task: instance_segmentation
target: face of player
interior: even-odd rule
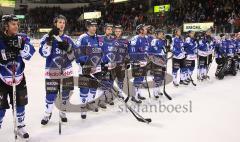
[[[56,27],[60,29],[60,32],[64,32],[65,27],[66,25],[66,21],[63,19],[58,19],[56,25]]]
[[[230,36],[232,40],[235,40],[236,38],[237,37],[233,34],[230,35]]]
[[[143,29],[143,35],[147,35],[148,33],[148,26],[144,26]]]
[[[176,32],[176,36],[181,36],[181,30],[177,30]]]
[[[96,25],[92,25],[87,28],[88,29],[88,33],[91,35],[95,35],[97,28],[97,26]]]
[[[164,34],[165,33],[162,32],[158,33],[157,38],[159,39],[163,39],[164,38]]]
[[[240,32],[238,32],[237,37],[239,40],[240,38]]]
[[[106,36],[110,36],[112,34],[113,30],[112,29],[114,28],[110,27],[106,27],[105,32]]]
[[[115,32],[115,36],[118,38],[122,36],[122,29],[116,28],[114,32]]]
[[[151,26],[147,26],[147,32],[148,34],[152,34],[152,31]]]
[[[195,34],[195,32],[190,32],[189,35],[191,38],[194,38]]]
[[[12,36],[12,35],[16,35],[18,33],[19,27],[19,22],[17,21],[12,21],[10,22],[9,22],[7,27],[6,28],[7,33],[5,34]]]
[[[211,36],[212,32],[211,34],[211,31],[207,31],[206,34],[207,36]]]
[[[225,35],[220,38],[224,40],[226,39]]]
[[[229,40],[230,39],[230,35],[228,34],[226,34],[225,37],[225,39]]]

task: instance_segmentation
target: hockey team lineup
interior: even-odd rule
[[[53,25],[52,29],[33,45],[32,39],[23,33],[18,33],[19,21],[15,15],[4,15],[1,22],[2,30],[0,34],[0,79],[0,134],[5,125],[4,118],[7,110],[12,110],[13,127],[12,136],[16,141],[20,139],[22,140],[31,141],[31,137],[26,128],[28,126],[25,122],[25,106],[29,103],[30,97],[35,97],[28,94],[28,75],[31,73],[24,73],[25,65],[25,59],[27,66],[34,56],[41,56],[41,61],[45,61],[45,67],[37,66],[30,71],[40,68],[44,68],[44,73],[35,77],[44,79],[45,84],[38,86],[41,90],[44,86],[45,96],[45,106],[42,118],[36,118],[43,127],[55,127],[54,131],[58,131],[59,135],[64,135],[64,129],[72,129],[66,125],[72,117],[67,117],[67,113],[76,112],[80,113],[79,118],[88,121],[87,117],[93,113],[101,115],[99,112],[110,109],[114,106],[122,104],[137,121],[151,125],[154,120],[138,111],[133,108],[134,105],[138,106],[154,103],[162,99],[167,102],[172,100],[177,99],[168,92],[169,88],[176,90],[183,88],[197,88],[200,83],[200,87],[204,82],[208,82],[215,78],[220,81],[224,81],[225,76],[230,76],[235,80],[239,78],[237,74],[240,69],[240,33],[214,35],[211,28],[205,31],[197,33],[193,31],[189,31],[183,36],[181,28],[176,28],[172,34],[166,34],[163,30],[158,28],[153,25],[139,24],[136,28],[136,35],[127,39],[122,37],[124,32],[122,25],[114,25],[108,22],[104,26],[104,35],[98,35],[97,32],[98,23],[93,20],[86,20],[85,23],[86,32],[81,35],[75,40],[64,33],[68,20],[65,16],[61,15],[56,16],[53,20]],[[58,113],[58,121],[55,125],[51,124],[53,113]],[[78,95],[78,105],[74,104],[70,101],[72,97],[76,98]],[[210,70],[215,70],[213,77],[209,75]],[[58,108],[53,111],[54,107]]]

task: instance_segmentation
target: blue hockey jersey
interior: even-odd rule
[[[124,61],[129,59],[126,59],[130,57],[128,57],[128,53],[129,43],[127,39],[119,38],[115,38],[114,43],[114,47],[118,48],[117,49],[116,61],[117,65],[122,65],[126,62]]]
[[[157,55],[164,56],[166,51],[165,47],[166,45],[166,44],[165,40],[159,39],[153,39],[151,43],[151,46],[149,50],[149,54],[153,55]]]
[[[177,59],[181,59],[185,58],[184,44],[181,38],[179,37],[174,37],[172,40],[172,46],[173,54],[173,58]]]
[[[227,51],[226,51],[228,47],[228,43],[227,42],[225,39],[223,39],[219,41],[220,42],[216,44],[215,51],[215,57],[218,58],[222,58],[224,56],[225,58],[226,54]]]
[[[116,67],[116,61],[117,49],[114,44],[114,40],[115,40],[113,36],[110,36],[108,37],[104,35],[103,35],[99,37],[99,44],[102,49],[102,63],[106,65],[107,64],[109,65],[107,65],[109,69],[112,69]]]
[[[68,77],[73,75],[72,63],[71,63],[74,55],[72,54],[71,56],[70,54],[63,51],[58,48],[58,40],[56,39],[54,39],[50,45],[46,42],[48,42],[47,39],[50,36],[47,34],[45,35],[44,35],[40,41],[40,45],[39,52],[42,57],[46,58],[45,67],[45,78],[53,78],[58,79],[61,77]],[[68,36],[64,34],[60,36],[59,36],[62,41],[65,41],[69,43],[69,47],[70,45],[73,49],[75,46],[75,45],[72,39]]]
[[[99,36],[95,34],[94,36],[89,35],[88,33],[83,33],[85,34],[80,35],[76,42],[76,49],[75,51],[79,49],[79,54],[76,54],[78,52],[75,52],[75,55],[76,61],[80,66],[79,70],[79,74],[83,73],[82,72],[82,67],[86,66],[90,66],[92,69],[92,73],[102,72],[101,71],[101,65],[102,53],[102,49],[101,47],[103,43],[100,43],[99,40]]]
[[[14,63],[16,67],[15,77],[15,81],[16,85],[20,84],[23,79],[25,64],[23,60],[24,59],[29,61],[35,52],[35,50],[33,46],[30,41],[30,39],[26,34],[20,33],[18,34],[17,35],[19,44],[20,43],[25,43],[21,48],[20,53],[15,63]],[[12,78],[13,71],[12,73],[13,62],[6,62],[6,64],[0,64],[0,77],[2,81],[8,85],[12,86],[13,81]],[[4,38],[0,38],[0,49],[2,55],[7,47],[4,42]]]
[[[195,39],[188,37],[187,37],[184,43],[184,49],[186,53],[186,59],[189,60],[195,60],[197,57],[196,52],[197,54],[197,43]]]
[[[150,45],[146,37],[141,36],[137,35],[133,37],[130,41],[129,54],[131,63],[132,62],[137,63],[141,61],[145,62],[146,61],[145,57],[146,57],[147,50],[149,49]]]
[[[227,42],[228,44],[226,52],[228,57],[234,57],[237,52],[237,48],[235,40],[231,39],[228,39]]]
[[[166,66],[166,50],[165,45],[166,47],[166,41],[162,39],[153,39],[151,43],[151,48],[150,46],[148,54],[150,55],[150,61],[156,65],[161,66]]]
[[[237,53],[240,54],[240,39],[237,39],[236,42]]]
[[[205,57],[211,54],[213,54],[215,46],[212,38],[210,39],[208,39],[205,37],[199,41],[198,50],[198,54],[199,56],[203,56]]]
[[[152,35],[147,35],[146,38],[150,46],[149,45],[147,50],[146,48],[147,52],[151,46],[151,43],[154,38],[154,36]]]

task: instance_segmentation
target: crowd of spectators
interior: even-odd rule
[[[85,30],[84,26],[84,22],[79,16],[85,12],[92,11],[102,11],[102,18],[98,19],[99,27],[99,31],[101,31],[103,27],[104,23],[108,23],[119,24],[123,25],[125,31],[130,33],[134,31],[135,27],[140,23],[146,23],[151,24],[158,28],[161,28],[169,32],[176,27],[182,26],[183,23],[196,22],[214,22],[215,28],[217,32],[234,32],[239,29],[240,25],[240,0],[174,0],[152,0],[151,4],[141,1],[132,3],[113,4],[93,5],[91,4],[87,7],[76,8],[68,10],[64,10],[58,7],[49,8],[45,7],[40,7],[33,9],[28,10],[25,14],[26,18],[22,22],[22,27],[26,30],[36,33],[38,28],[44,28],[51,27],[53,19],[56,15],[62,14],[67,17],[68,21],[67,31],[71,34],[82,32]],[[162,5],[165,4],[171,4],[170,12],[160,13],[153,13],[153,5]]]

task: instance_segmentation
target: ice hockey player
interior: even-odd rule
[[[75,45],[72,39],[64,33],[65,27],[67,23],[67,19],[62,15],[58,15],[60,16],[55,17],[53,21],[53,27],[48,34],[44,35],[40,41],[40,45],[39,52],[42,57],[46,58],[45,69],[45,81],[46,97],[45,102],[46,100],[46,106],[44,116],[42,120],[41,119],[41,124],[44,125],[48,124],[48,123],[51,118],[55,100],[58,95],[62,99],[60,103],[61,108],[59,116],[62,122],[67,122],[67,119],[65,111],[66,109],[66,102],[68,101],[71,90],[73,90],[73,75],[72,62],[74,58],[74,55],[72,51]],[[60,88],[60,85],[65,86]],[[59,89],[62,88],[62,90]]]
[[[237,54],[238,58],[237,56],[238,60],[238,70],[240,70],[240,33],[239,31],[236,35],[236,42],[237,50]]]
[[[186,81],[186,72],[187,72],[186,68],[184,64],[185,58],[184,43],[181,37],[181,29],[177,28],[174,31],[174,36],[172,42],[172,50],[173,55],[172,64],[173,84],[176,88],[177,87],[179,86],[178,73],[180,69],[180,84],[184,85],[188,85],[188,83]]]
[[[215,47],[212,36],[211,36],[212,34],[211,29],[208,29],[205,33],[205,34],[203,38],[199,40],[198,51],[197,49],[198,57],[198,80],[202,81],[209,78],[209,76],[207,75],[210,68],[210,64],[212,63],[212,59],[214,51],[214,47]]]
[[[92,106],[93,104],[98,102],[93,101],[95,100],[97,88],[99,87],[98,82],[94,81],[93,77],[97,77],[97,76],[101,71],[101,66],[102,50],[99,44],[99,37],[96,33],[97,29],[97,22],[92,20],[85,20],[85,25],[87,32],[79,36],[78,40],[77,38],[76,44],[77,48],[75,49],[74,50],[76,61],[79,65],[79,79],[79,83],[84,84],[86,85],[84,86],[80,86],[80,100],[83,104],[81,107],[82,112],[81,113],[81,117],[82,119],[86,119],[87,110],[90,109],[89,103],[93,103]],[[96,108],[91,108],[96,112],[99,110]]]
[[[217,69],[215,75],[218,79],[223,79],[224,77],[227,66],[227,57],[226,52],[228,45],[227,40],[226,42],[225,36],[226,35],[222,34],[220,36],[221,39],[217,41],[215,49],[215,58],[216,62],[218,65],[217,64]]]
[[[100,98],[99,105],[101,108],[106,109],[106,104],[104,103],[107,103],[111,105],[114,105],[113,98],[112,89],[115,77],[115,75],[116,61],[117,49],[114,45],[114,36],[112,35],[113,31],[113,24],[107,23],[104,26],[104,32],[105,34],[99,37],[99,44],[102,49],[102,64],[101,62],[102,70],[102,76],[101,80],[102,84],[101,88],[103,92],[103,94]]]
[[[148,42],[148,43],[150,46],[147,48],[150,48],[151,45],[152,40],[155,38],[154,27],[155,26],[150,25],[146,25],[147,29],[147,33],[146,38]],[[144,88],[148,88],[147,81],[146,79],[145,81],[143,81],[142,85]],[[150,50],[148,49],[146,49],[146,53],[147,52]],[[150,67],[149,65],[148,67]]]
[[[0,130],[2,125],[3,119],[5,115],[6,109],[10,108],[8,100],[8,96],[10,99],[10,104],[12,104],[13,109],[15,117],[13,116],[16,121],[16,132],[18,136],[24,139],[28,139],[29,135],[25,128],[24,117],[25,119],[25,106],[28,104],[27,89],[26,81],[24,71],[25,65],[23,59],[30,60],[33,55],[35,51],[34,47],[30,42],[30,38],[26,34],[18,33],[19,27],[19,22],[18,18],[14,15],[3,15],[1,23],[0,40],[0,52],[1,50],[0,57],[0,95]],[[16,84],[16,110],[13,106],[13,94],[13,88]]]
[[[143,100],[147,99],[141,95],[143,95],[140,90],[141,86],[142,88],[142,83],[144,79],[144,75],[145,77],[147,74],[147,62],[148,64],[146,57],[147,53],[146,55],[147,50],[149,47],[150,46],[148,41],[146,37],[147,33],[147,26],[143,25],[145,24],[141,24],[137,26],[136,29],[138,35],[134,36],[130,41],[130,45],[129,50],[130,61],[132,64],[132,76],[134,77],[134,81],[133,81],[135,92],[134,96],[132,96],[131,100],[134,102],[138,103],[142,103],[141,99],[142,100]]]
[[[154,27],[151,25],[147,25],[147,33],[146,37],[148,42],[149,42],[150,45],[151,43],[154,38]]]
[[[123,92],[124,81],[125,75],[125,70],[126,70],[130,67],[129,60],[128,51],[129,43],[127,39],[123,39],[122,37],[123,31],[123,27],[120,25],[115,25],[114,28],[114,32],[115,36],[114,45],[117,49],[116,61],[117,65],[115,69],[116,76],[117,82],[119,88],[118,93],[118,97],[124,99]]]
[[[184,63],[187,70],[186,81],[187,82],[189,83],[191,81],[191,77],[193,73],[195,66],[195,61],[197,58],[197,43],[195,37],[195,32],[193,31],[188,31],[188,35],[186,39],[185,40],[184,44],[184,48],[186,55],[185,63]]]
[[[227,39],[228,45],[228,47],[226,51],[227,52],[228,64],[227,72],[225,73],[230,74],[231,74],[235,76],[237,73],[237,67],[238,63],[237,58],[237,50],[236,41],[234,35],[235,34],[230,34],[232,35],[229,35]]]
[[[151,74],[153,75],[154,79],[153,78],[154,83],[153,87],[153,94],[156,99],[158,99],[160,95],[163,95],[161,91],[160,86],[162,85],[164,74],[166,70],[166,50],[165,45],[166,47],[166,42],[164,38],[165,35],[163,30],[159,29],[158,28],[155,32],[155,37],[157,37],[153,39],[151,43],[151,46],[149,50],[149,54],[151,57]]]

